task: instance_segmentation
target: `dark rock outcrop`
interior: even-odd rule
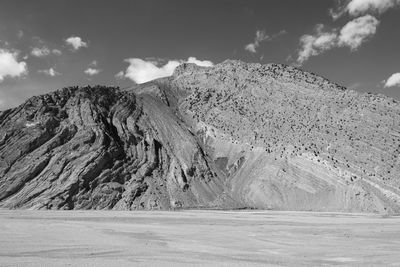
[[[266,208],[270,209],[400,213],[400,105],[395,100],[379,95],[361,94],[348,90],[321,77],[289,66],[249,64],[236,61],[227,61],[212,68],[204,68],[189,64],[179,65],[173,76],[123,90],[103,87],[68,88],[49,94],[32,98],[19,107],[0,113],[0,207],[47,209],[134,209],[207,208]]]
[[[166,209],[173,207],[224,206],[224,200],[220,198],[223,188],[223,183],[208,164],[204,154],[189,131],[162,101],[149,95],[137,96],[131,93],[103,87],[91,88],[69,88],[50,94],[32,98],[19,107],[1,114],[0,171],[0,202],[2,207],[13,208],[60,209]]]

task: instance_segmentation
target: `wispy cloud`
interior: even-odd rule
[[[379,22],[376,18],[370,15],[364,15],[366,16],[359,17],[347,23],[339,30],[335,28],[330,30],[326,30],[324,24],[318,24],[315,28],[313,34],[307,34],[300,37],[300,48],[298,51],[297,63],[302,64],[312,56],[316,56],[321,54],[336,47],[348,47],[353,51],[357,50],[361,45],[375,35]]]
[[[331,31],[326,31],[324,28],[326,27],[322,24],[315,25],[314,34],[308,34],[301,36],[300,41],[300,48],[298,54],[297,63],[301,64],[308,60],[312,56],[316,56],[326,51],[331,49],[336,46],[338,36],[335,30]]]
[[[34,47],[31,52],[31,55],[37,57],[43,57],[47,56],[51,53],[49,49],[48,48],[44,46],[45,47]]]
[[[125,78],[125,74],[124,71],[119,71],[115,76],[115,78],[120,79],[121,79]]]
[[[42,70],[38,70],[38,72],[44,74],[48,76],[54,77],[55,76],[61,75],[60,73],[56,72],[53,68],[49,68],[49,69]]]
[[[341,29],[339,39],[339,46],[347,46],[354,50],[358,49],[362,44],[375,34],[378,26],[380,22],[374,17],[370,15],[365,15],[365,16],[357,18],[349,22]]]
[[[53,49],[52,52],[54,55],[61,55],[62,54],[61,50],[57,49]]]
[[[60,55],[63,53],[58,49],[54,49],[50,50],[47,46],[43,46],[39,47],[33,47],[30,54],[35,57],[45,57],[51,55],[49,54]]]
[[[246,45],[245,48],[248,52],[255,53],[257,52],[257,48],[258,48],[261,42],[268,40],[269,36],[267,35],[266,35],[265,31],[258,30],[257,29],[255,38],[253,42]]]
[[[248,44],[243,48],[247,51],[251,53],[257,53],[257,50],[262,42],[269,41],[281,35],[287,33],[285,32],[287,31],[283,30],[278,33],[271,36],[267,35],[265,32],[265,30],[257,30],[255,36],[254,41],[251,43]]]

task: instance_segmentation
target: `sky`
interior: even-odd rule
[[[117,1],[105,0],[37,0],[33,1],[19,0],[0,0],[0,110],[17,106],[32,96],[75,85],[113,85],[123,87],[170,75],[180,63],[189,62],[204,66],[211,66],[227,59],[234,59],[262,64],[277,63],[292,65],[323,76],[348,88],[362,92],[381,93],[400,100],[400,0],[202,0],[121,0]]]

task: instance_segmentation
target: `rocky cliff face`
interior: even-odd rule
[[[13,208],[57,209],[166,209],[173,207],[223,206],[223,183],[210,166],[203,151],[187,128],[171,110],[161,100],[149,95],[136,96],[132,93],[119,91],[114,88],[69,88],[47,95],[32,98],[18,108],[1,113],[0,148],[0,201],[2,207]]]
[[[68,88],[46,95],[32,98],[18,108],[0,112],[0,206],[10,208],[63,209],[161,209],[197,207],[216,208],[250,208],[298,210],[400,213],[400,105],[394,99],[350,91],[316,75],[283,65],[246,64],[238,61],[227,61],[212,68],[202,68],[187,63],[178,67],[173,76],[123,90],[102,87],[92,88]]]

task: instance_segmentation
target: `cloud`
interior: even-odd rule
[[[349,22],[341,29],[339,39],[339,46],[349,46],[352,50],[356,50],[364,42],[374,35],[380,22],[374,17],[370,15],[365,15],[365,16],[357,18]]]
[[[249,45],[248,43],[245,47],[245,50],[249,51],[247,52],[255,53],[257,52],[256,49],[258,46],[255,45],[257,44],[251,43]]]
[[[300,41],[300,48],[298,54],[297,63],[301,64],[308,60],[312,56],[316,56],[325,52],[326,51],[331,49],[337,45],[337,40],[338,36],[334,29],[332,32],[324,31],[325,26],[322,24],[317,24],[314,30],[314,34],[310,35],[308,34],[301,36]]]
[[[16,52],[3,49],[0,49],[0,82],[4,80],[5,77],[18,77],[23,75],[27,73],[27,66],[25,61],[18,62],[18,53]]]
[[[337,47],[349,47],[352,51],[356,51],[360,46],[374,35],[380,22],[374,17],[370,15],[366,15],[350,21],[346,24],[338,31],[338,29],[333,29],[329,31],[324,30],[325,26],[321,24],[316,25],[313,34],[307,34],[300,37],[300,48],[298,51],[297,63],[301,64],[308,60],[312,56],[316,56]]]
[[[250,43],[245,46],[245,50],[249,51],[250,53],[254,53],[258,52],[256,50],[259,46],[261,42],[268,40],[269,36],[265,34],[265,31],[257,30],[256,33],[256,35],[253,43]]]
[[[190,63],[191,63],[195,64],[199,66],[206,67],[212,67],[214,65],[213,62],[205,60],[203,61],[199,60],[194,57],[189,57],[187,61],[185,62]]]
[[[125,78],[125,74],[124,71],[122,71],[118,72],[115,76],[115,78],[120,79],[121,79]]]
[[[348,3],[348,4],[346,9],[350,15],[355,16],[362,14],[363,14],[368,11],[371,11],[376,12],[380,14],[397,5],[400,4],[400,0],[353,0]]]
[[[147,82],[155,79],[164,77],[171,76],[176,67],[180,65],[180,61],[168,61],[164,66],[158,67],[154,62],[150,62],[137,58],[132,58],[124,60],[130,64],[125,73],[125,77],[129,78],[139,84]]]
[[[62,53],[59,49],[53,48],[55,49],[50,49],[48,43],[47,45],[46,41],[37,36],[32,37],[32,39],[35,44],[32,47],[30,54],[31,55],[35,57],[44,57],[48,56],[52,54],[57,55],[61,55]]]
[[[56,72],[53,68],[49,68],[49,69],[42,70],[38,70],[38,73],[40,73],[53,77],[58,75],[62,75],[60,73]]]
[[[60,55],[63,53],[58,49],[53,49],[52,52],[54,55]]]
[[[90,76],[93,76],[98,74],[102,71],[99,69],[97,69],[89,67],[90,68],[88,68],[83,72],[86,74]]]
[[[391,75],[386,81],[384,86],[385,88],[390,87],[399,86],[400,88],[400,73],[395,73]]]
[[[71,36],[65,40],[66,44],[72,46],[73,50],[77,51],[79,49],[82,47],[88,47],[88,46],[87,42],[85,42],[79,37],[75,36]]]
[[[102,70],[98,68],[97,69],[98,63],[96,60],[93,60],[88,66],[88,68],[83,72],[86,74],[90,76],[93,76],[99,74]]]
[[[264,30],[258,30],[257,29],[255,38],[253,42],[248,44],[244,47],[245,50],[251,53],[257,53],[257,49],[260,45],[261,43],[265,41],[269,41],[281,35],[287,33],[285,32],[287,31],[283,30],[278,33],[271,36],[267,35],[266,34]]]
[[[48,48],[44,46],[45,47],[38,48],[40,47],[36,47],[32,49],[31,54],[32,56],[39,57],[43,57],[47,56],[51,53],[49,49]]]
[[[207,60],[202,61],[194,57],[189,57],[187,61],[179,60],[170,60],[165,64],[161,66],[156,62],[152,61],[147,61],[137,58],[131,58],[124,60],[129,63],[129,65],[125,72],[121,72],[117,73],[116,77],[119,78],[126,77],[139,84],[147,82],[158,78],[167,77],[172,75],[176,67],[183,63],[193,63],[199,66],[208,67],[214,66],[212,62]]]
[[[61,51],[57,49],[50,50],[47,46],[43,46],[41,47],[34,47],[31,51],[31,55],[37,57],[45,57],[51,54],[57,55],[61,55]]]
[[[343,5],[339,5],[335,10],[331,10],[331,16],[335,19],[340,18],[343,14],[347,13],[351,16],[355,17],[361,15],[371,12],[378,14],[381,14],[385,12],[389,9],[400,5],[400,0],[349,0]]]

